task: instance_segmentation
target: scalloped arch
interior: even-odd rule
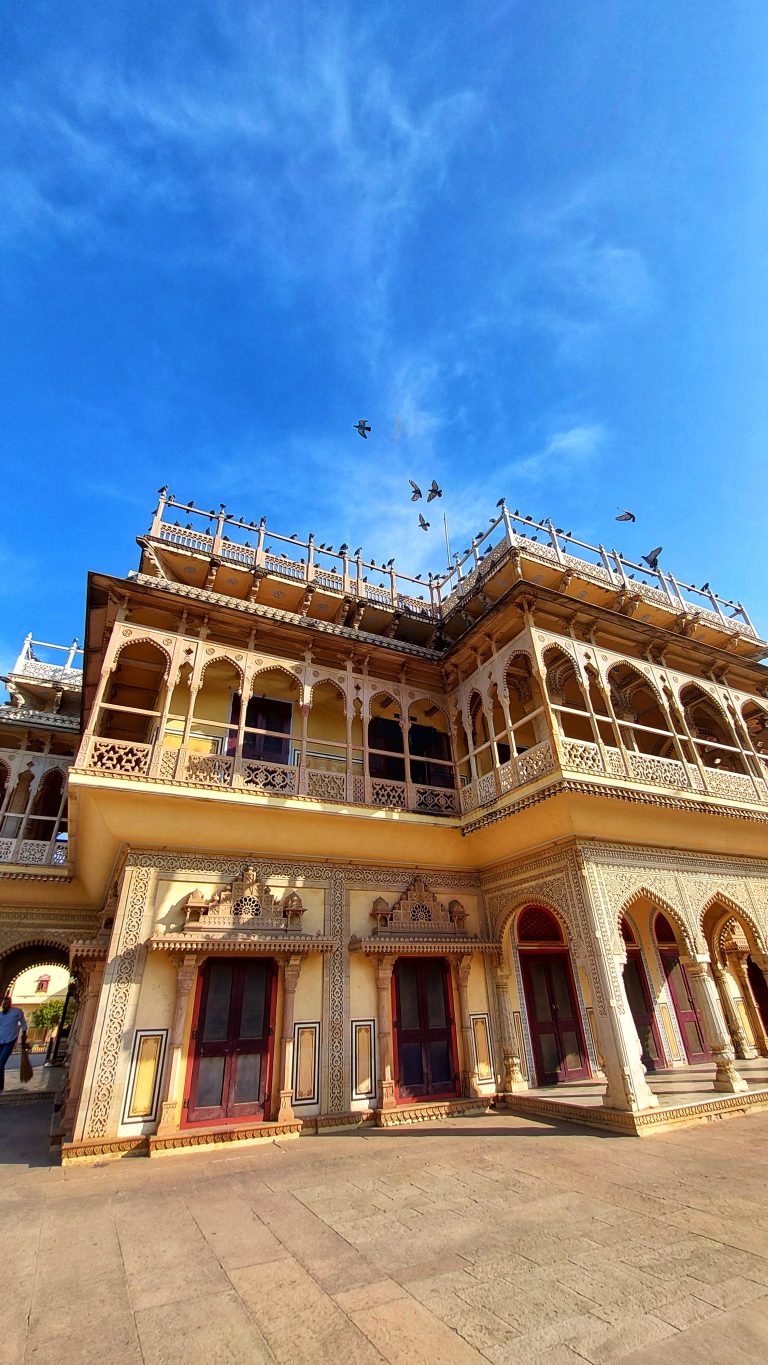
[[[206,672],[211,665],[223,662],[231,666],[238,675],[240,680],[240,691],[242,691],[244,679],[244,674],[243,667],[233,659],[225,652],[217,652],[205,661],[200,672],[199,691],[203,689]]]
[[[742,927],[749,927],[754,935],[757,947],[762,952],[768,951],[768,946],[764,932],[758,924],[752,912],[744,907],[727,894],[723,892],[715,892],[710,895],[699,910],[699,926],[703,936],[707,939],[704,922],[710,911],[721,906],[723,910],[722,920],[734,917],[742,921]]]
[[[284,664],[275,662],[276,663],[266,663],[258,668],[252,676],[250,695],[254,695],[254,686],[256,679],[266,673],[273,672],[281,672],[293,682],[300,690],[303,686],[303,682],[301,677],[292,671],[289,667]]]
[[[730,730],[734,723],[717,696],[711,693],[699,683],[692,680],[687,680],[678,685],[675,695],[677,700],[685,712],[694,702],[682,703],[682,693],[688,688],[694,688],[700,695],[699,700],[710,704],[716,709],[724,723]]]
[[[170,675],[171,663],[171,655],[167,648],[160,644],[152,636],[137,635],[126,639],[121,643],[114,656],[109,673],[115,672],[123,652],[137,644],[146,644],[157,650],[166,659],[166,665],[163,676],[166,681]]]
[[[383,686],[376,685],[376,690],[367,698],[367,702],[365,706],[364,718],[367,723],[371,718],[371,708],[374,701],[380,696],[388,696],[394,704],[400,706],[400,698],[395,691]]]
[[[638,666],[636,662],[625,658],[614,660],[607,670],[605,676],[609,689],[612,685],[611,675],[615,669],[622,667],[628,667],[638,678],[645,685],[650,689],[655,697],[660,709],[664,715],[664,700],[663,695],[654,677],[646,674]]]
[[[617,912],[614,925],[615,932],[620,936],[620,919],[631,909],[644,901],[648,902],[650,913],[645,923],[651,940],[655,941],[653,922],[656,913],[660,912],[673,922],[679,931],[687,953],[697,952],[696,941],[692,939],[690,928],[681,912],[663,897],[643,886],[638,888],[623,902]],[[635,922],[639,923],[639,917],[635,915]]]
[[[511,948],[517,948],[516,924],[521,914],[528,908],[543,908],[554,916],[562,929],[566,946],[571,949],[578,936],[575,930],[561,910],[553,901],[541,896],[534,897],[526,896],[505,907],[497,922],[496,932],[500,944],[503,943],[505,935],[509,934]]]

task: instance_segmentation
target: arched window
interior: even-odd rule
[[[564,940],[562,930],[558,920],[549,910],[539,906],[529,906],[520,915],[517,928],[517,938],[519,943],[554,943],[563,944]]]

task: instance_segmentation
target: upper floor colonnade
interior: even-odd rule
[[[332,668],[285,657],[223,647],[204,641],[165,636],[139,627],[118,627],[107,657],[79,764],[92,770],[244,788],[255,792],[405,808],[436,815],[456,814],[456,779],[446,695],[376,678],[347,660],[344,668]]]
[[[730,687],[720,679],[672,672],[656,662],[623,656],[528,626],[499,649],[485,636],[487,657],[464,678],[447,660],[433,690],[373,675],[367,661],[348,652],[341,668],[315,661],[309,651],[302,660],[118,622],[110,639],[78,766],[87,770],[293,796],[413,810],[424,814],[454,815],[485,806],[517,788],[561,771],[756,804],[768,804],[768,702]]]

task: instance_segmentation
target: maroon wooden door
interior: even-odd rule
[[[665,1059],[656,1022],[642,954],[639,948],[627,947],[627,961],[624,968],[624,983],[630,1009],[642,1048],[642,1061],[647,1070],[653,1070],[665,1065]]]
[[[538,1084],[545,1085],[589,1077],[590,1070],[567,952],[521,952],[520,956],[527,1007],[533,1045]]]
[[[680,962],[678,949],[660,948],[660,956],[666,979],[668,984],[689,1064],[693,1064],[708,1060],[711,1055],[705,1042],[690,984],[684,965]]]
[[[393,977],[394,1031],[396,1043],[396,1087],[399,1098],[457,1093],[457,1063],[449,968],[446,959],[429,959],[400,958],[396,962]]]
[[[202,969],[193,1035],[194,1051],[188,1096],[186,1121],[191,1123],[265,1117],[270,1092],[275,994],[275,963],[269,959],[253,959],[239,962],[226,959],[209,959]]]
[[[764,1027],[768,1033],[768,983],[760,968],[749,955],[747,959],[747,974],[753,997],[761,1018]]]

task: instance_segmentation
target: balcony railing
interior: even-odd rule
[[[103,738],[90,737],[78,765],[85,771],[124,777],[289,798],[305,798],[336,804],[409,811],[434,816],[468,815],[554,773],[623,780],[626,784],[666,789],[693,796],[704,794],[745,804],[768,804],[768,766],[765,778],[705,767],[671,758],[635,752],[568,738],[560,739],[561,763],[557,761],[549,740],[542,741],[456,790],[328,768],[275,763]]]
[[[639,784],[671,789],[692,794],[706,793],[720,798],[752,804],[768,803],[768,785],[765,778],[727,771],[670,758],[631,751],[626,751],[626,765],[620,749],[568,738],[561,740],[562,766],[565,771],[599,777],[616,777]]]
[[[82,769],[92,773],[176,783],[287,798],[305,798],[338,804],[361,805],[440,816],[458,815],[458,799],[454,789],[413,782],[396,781],[348,771],[290,764],[275,764],[260,760],[194,752],[187,749],[96,737],[90,737],[79,763]]]
[[[35,866],[67,866],[67,840],[38,840],[22,838],[4,838],[0,839],[0,864],[11,864]]]

